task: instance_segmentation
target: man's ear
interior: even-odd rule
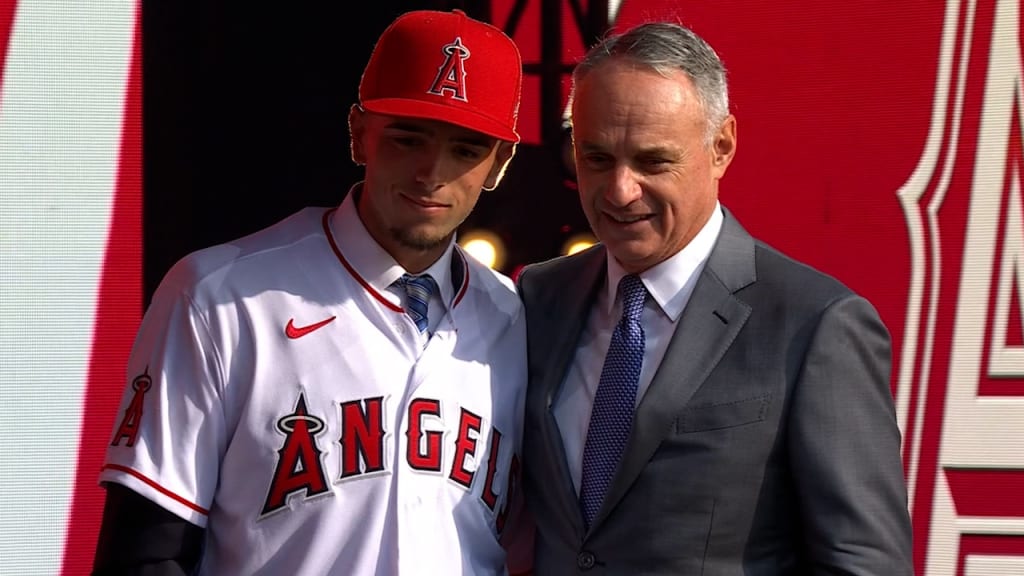
[[[362,143],[363,135],[365,132],[365,125],[366,113],[359,104],[353,104],[350,110],[348,121],[350,140],[351,156],[354,163],[361,166],[366,164],[366,156],[364,147]]]
[[[712,167],[712,173],[715,178],[719,179],[723,177],[735,154],[737,143],[736,118],[730,114],[722,123],[719,129],[715,135],[711,145]]]
[[[516,144],[512,142],[504,141],[499,141],[497,148],[495,161],[487,178],[483,186],[484,190],[492,190],[497,187],[505,172],[505,170],[509,162],[515,154]]]

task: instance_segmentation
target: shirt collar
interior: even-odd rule
[[[680,251],[663,261],[638,274],[652,298],[666,315],[674,322],[678,320],[689,298],[689,294],[713,247],[721,230],[724,218],[718,201],[709,219],[694,238]],[[615,258],[607,251],[607,313],[611,314],[616,301],[616,295],[619,282],[626,272]]]
[[[339,207],[331,217],[330,227],[338,248],[357,274],[378,293],[385,294],[390,286],[407,272],[395,259],[374,240],[365,227],[357,211],[355,198],[360,193],[363,182],[354,184]],[[423,272],[433,278],[439,289],[439,295],[446,308],[450,307],[455,291],[452,285],[451,272],[452,255],[455,244],[454,235],[446,250],[435,262]]]

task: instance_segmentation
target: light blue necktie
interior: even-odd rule
[[[644,333],[640,320],[647,291],[637,275],[626,275],[620,281],[618,291],[623,303],[623,314],[613,333],[595,396],[583,453],[582,477],[580,493],[580,506],[587,528],[591,524],[602,504],[616,469],[622,457],[631,429],[645,345]]]
[[[421,333],[427,331],[429,323],[428,314],[428,304],[431,294],[435,288],[435,283],[429,275],[415,276],[406,274],[399,279],[398,283],[403,286],[407,294],[406,311],[415,323]]]

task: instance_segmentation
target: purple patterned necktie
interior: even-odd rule
[[[647,291],[637,275],[625,275],[620,282],[618,291],[623,303],[623,314],[613,333],[594,401],[584,448],[580,497],[580,506],[587,528],[597,514],[625,448],[632,424],[639,378],[644,354],[645,340],[640,320]]]

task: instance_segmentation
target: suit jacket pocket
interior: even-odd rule
[[[739,426],[762,421],[770,404],[771,394],[765,394],[741,400],[718,403],[707,403],[687,407],[677,419],[675,426],[676,433],[685,433],[714,430]]]

